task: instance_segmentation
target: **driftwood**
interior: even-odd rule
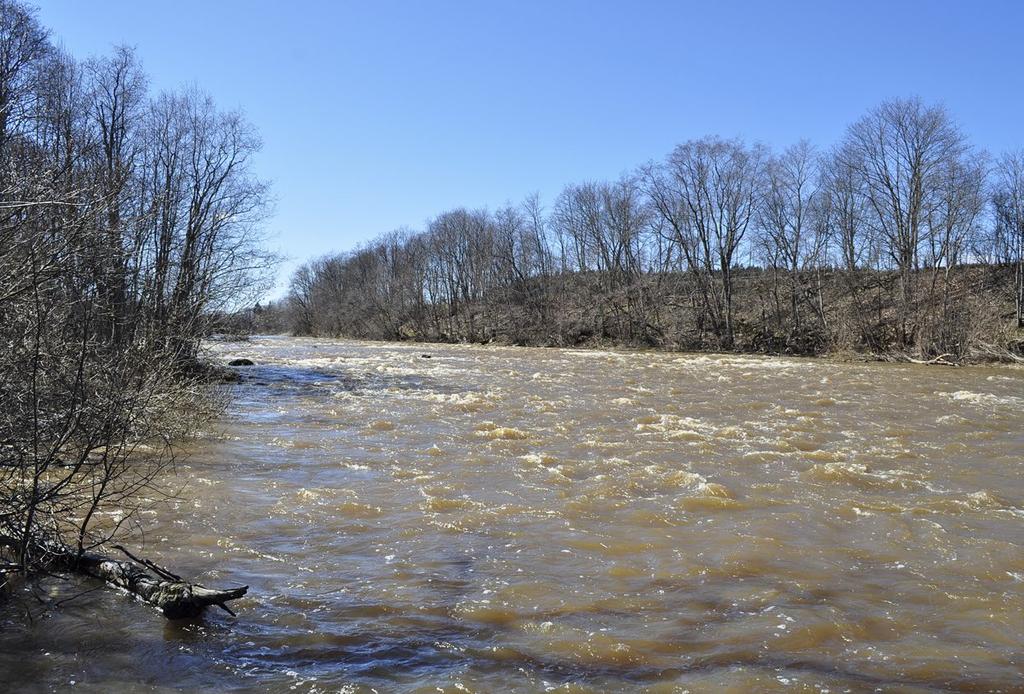
[[[51,538],[36,538],[32,544],[33,554],[37,559],[32,568],[46,574],[53,571],[88,575],[129,592],[156,607],[169,619],[197,617],[206,607],[217,606],[234,616],[234,612],[227,606],[227,602],[243,597],[248,592],[248,586],[222,590],[211,589],[188,581],[151,561],[137,557],[120,545],[111,545],[127,557],[127,561],[89,552],[80,555],[62,542]],[[24,572],[24,566],[0,556],[0,574]],[[18,543],[0,534],[0,547],[16,547]]]
[[[124,553],[131,561],[125,561],[88,553],[79,559],[74,569],[100,579],[135,595],[161,610],[165,617],[172,619],[195,617],[207,607],[216,605],[230,614],[235,614],[225,603],[240,598],[247,593],[247,586],[224,590],[215,590],[189,582],[152,562],[136,557],[118,544],[113,547]]]
[[[889,362],[902,363],[900,362],[924,365],[935,365],[956,367],[961,365],[960,363],[951,361],[947,358],[953,356],[949,353],[945,353],[930,359],[918,359],[905,352],[888,352],[879,356],[881,360]]]
[[[957,366],[959,365],[946,359],[952,355],[950,353],[945,353],[928,360],[916,359],[908,356],[906,357],[909,362],[917,364],[930,365]]]

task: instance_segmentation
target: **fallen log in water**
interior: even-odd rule
[[[956,367],[961,366],[960,362],[950,361],[947,359],[952,356],[950,353],[945,353],[929,359],[920,359],[912,357],[908,352],[889,352],[878,356],[881,360],[891,362],[899,363],[903,362],[921,365],[934,365]]]
[[[196,617],[208,606],[217,606],[234,616],[234,612],[227,606],[228,602],[242,597],[248,592],[248,586],[222,590],[211,589],[188,581],[151,561],[137,557],[120,545],[111,545],[127,557],[127,561],[89,552],[79,554],[58,539],[37,537],[31,544],[33,560],[28,573],[36,571],[47,573],[53,570],[88,575],[129,592],[161,610],[168,619]],[[15,563],[0,555],[0,574],[25,572],[25,563]],[[19,543],[7,536],[0,534],[0,548],[17,549]]]
[[[951,356],[948,352],[927,360],[917,359],[907,356],[908,361],[915,364],[930,365],[953,366],[959,366],[955,362],[949,362],[947,358]]]
[[[248,591],[247,586],[224,590],[214,590],[187,581],[154,563],[134,556],[121,546],[113,546],[124,553],[130,561],[120,560],[93,554],[84,554],[73,569],[100,579],[135,595],[161,610],[165,617],[172,619],[195,617],[207,607],[216,605],[230,614],[235,614],[225,603],[243,597]]]

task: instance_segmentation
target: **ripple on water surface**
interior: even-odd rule
[[[1012,368],[938,369],[775,358],[370,343],[277,338],[211,345],[219,357],[252,357],[220,435],[198,442],[183,467],[184,496],[146,517],[146,554],[207,584],[239,581],[253,586],[236,619],[213,613],[197,624],[163,624],[155,613],[110,591],[89,592],[30,624],[11,607],[0,630],[0,669],[13,684],[63,690],[71,681],[96,691],[175,688],[292,691],[760,691],[796,687],[803,691],[1019,689],[1024,654],[1024,411],[1024,371]],[[54,600],[79,588],[53,582]]]

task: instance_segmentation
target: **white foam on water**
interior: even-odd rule
[[[987,393],[981,393],[964,390],[952,392],[939,392],[936,394],[957,402],[966,402],[971,404],[995,407],[1000,406],[1024,408],[1024,398],[1013,396],[1003,396]]]

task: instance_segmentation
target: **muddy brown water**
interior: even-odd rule
[[[219,356],[253,358],[226,416],[180,469],[184,498],[147,515],[144,554],[208,585],[250,584],[250,596],[235,603],[238,618],[211,612],[202,620],[178,625],[114,590],[96,590],[26,622],[8,606],[0,610],[0,689],[52,691],[512,692],[723,691],[1023,691],[1024,668],[1024,369],[1008,367],[951,369],[774,358],[456,346],[395,345],[272,337],[212,346]],[[54,599],[87,589],[51,582]]]

